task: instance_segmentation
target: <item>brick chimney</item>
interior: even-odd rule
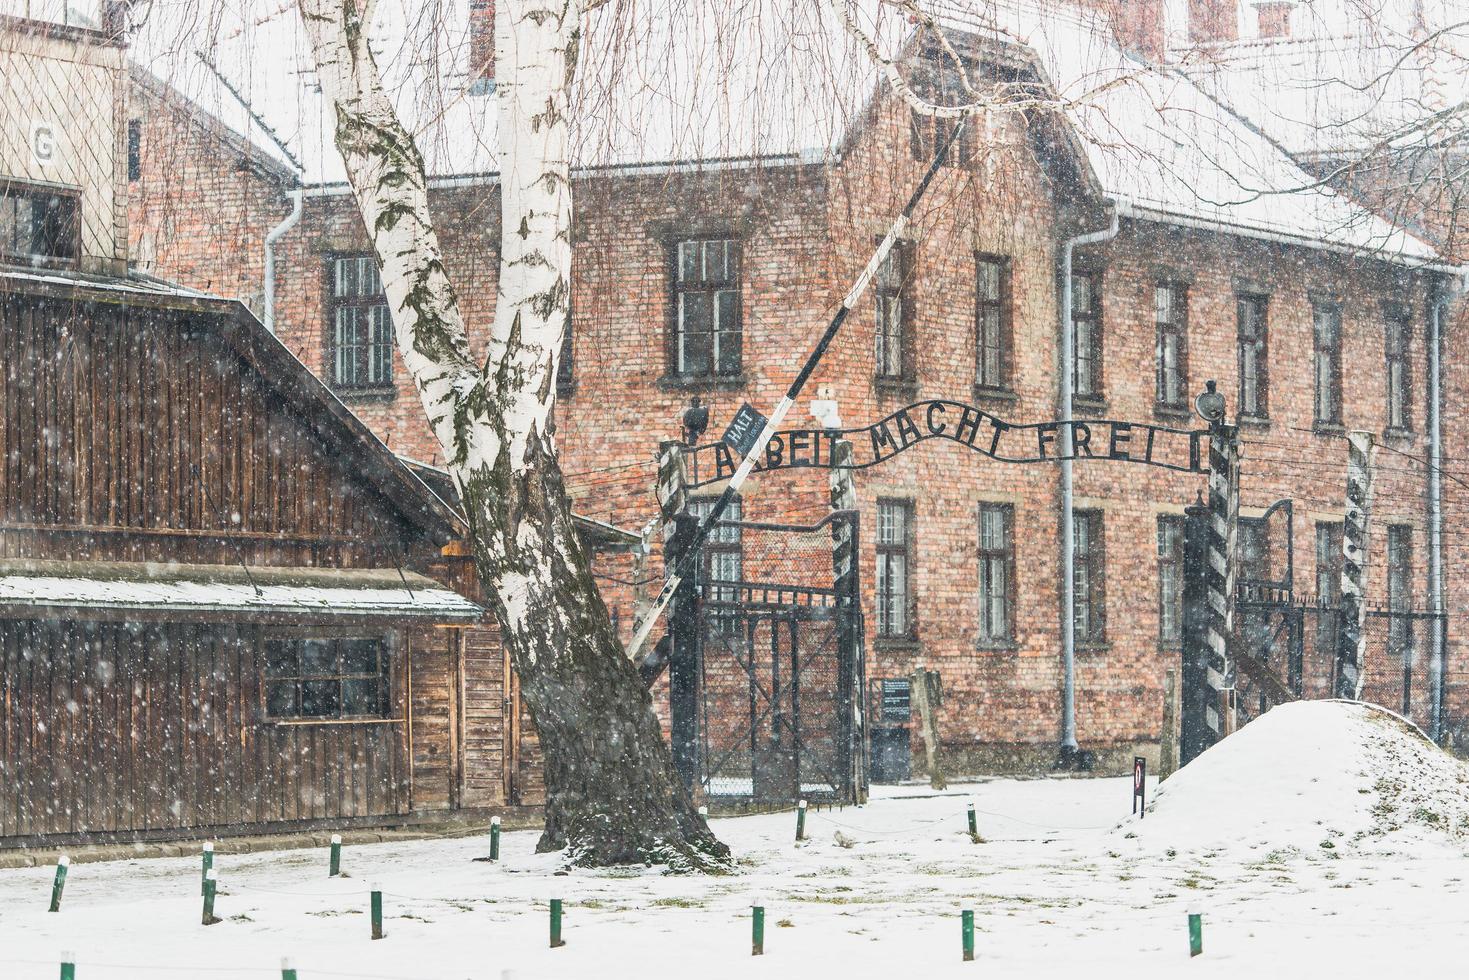
[[[1165,59],[1165,25],[1164,0],[1113,0],[1108,6],[1115,32],[1124,50],[1149,62],[1160,63]]]
[[[1286,38],[1290,36],[1290,17],[1294,5],[1293,0],[1264,0],[1253,4],[1257,13],[1257,34],[1262,39]]]
[[[1187,11],[1188,36],[1192,44],[1226,43],[1236,41],[1239,37],[1237,0],[1188,0]]]
[[[469,0],[469,39],[470,55],[468,68],[471,87],[485,88],[485,83],[493,83],[495,75],[495,0]]]

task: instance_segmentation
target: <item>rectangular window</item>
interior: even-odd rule
[[[742,326],[740,296],[740,249],[738,241],[728,238],[680,240],[675,247],[674,304],[675,331],[673,356],[675,373],[687,377],[734,377],[742,372]]]
[[[1387,600],[1389,611],[1394,613],[1405,612],[1412,608],[1412,563],[1413,559],[1412,528],[1407,525],[1388,525],[1387,532]],[[1390,645],[1393,653],[1404,655],[1410,653],[1412,641],[1411,621],[1405,617],[1393,616],[1390,620]]]
[[[1316,523],[1315,528],[1315,586],[1318,611],[1315,642],[1317,654],[1322,657],[1334,656],[1336,640],[1337,616],[1343,560],[1343,531],[1341,523]]]
[[[388,718],[391,708],[390,671],[388,648],[382,637],[358,637],[354,638],[280,638],[267,640],[265,647],[266,714],[273,719],[301,719]]]
[[[911,358],[909,352],[909,312],[907,298],[907,281],[909,273],[909,252],[903,243],[896,243],[877,270],[874,287],[876,306],[875,334],[876,340],[876,373],[878,378],[886,380],[901,380],[911,376]]]
[[[1236,299],[1237,316],[1238,369],[1240,382],[1238,408],[1239,415],[1256,418],[1268,418],[1268,352],[1267,321],[1268,299],[1261,295],[1239,294]]]
[[[0,183],[0,260],[28,264],[52,262],[75,263],[79,253],[79,197],[72,191]]]
[[[334,387],[343,390],[381,390],[391,388],[394,346],[393,326],[386,298],[383,293],[376,260],[371,255],[334,258],[330,260],[332,279],[329,309],[331,328],[329,356],[330,378]]]
[[[927,63],[914,72],[910,83],[921,99],[932,105],[951,107],[963,106],[976,101],[976,97],[967,91],[959,69],[947,55],[930,51]],[[957,123],[956,119],[938,117],[911,109],[910,122],[910,151],[915,160],[930,164],[940,144],[949,137]],[[977,118],[971,117],[943,161],[947,165],[968,166],[974,158],[978,140],[976,131],[979,123]],[[975,66],[966,62],[965,69],[973,80]]]
[[[1073,561],[1074,636],[1076,644],[1102,643],[1105,638],[1105,582],[1102,511],[1077,511],[1073,512]]]
[[[1014,577],[1013,508],[1007,505],[981,504],[978,511],[979,530],[979,638],[983,643],[1004,643],[1013,640]]]
[[[1100,297],[1097,290],[1098,282],[1095,276],[1088,274],[1074,274],[1071,279],[1073,335],[1073,395],[1082,398],[1099,398],[1102,394],[1102,344],[1100,310]]]
[[[1187,358],[1186,341],[1187,319],[1187,296],[1184,286],[1170,283],[1160,283],[1155,288],[1156,356],[1156,399],[1159,404],[1171,408],[1185,408],[1187,399]]]
[[[556,375],[556,383],[559,394],[568,394],[574,388],[574,343],[572,310],[568,308],[562,335]]]
[[[898,500],[879,500],[877,507],[877,564],[876,577],[878,636],[888,638],[907,637],[911,635],[910,565],[912,525],[912,506],[910,502]]]
[[[1162,515],[1157,518],[1157,554],[1158,568],[1159,634],[1160,643],[1164,648],[1175,649],[1182,647],[1183,601],[1184,517],[1177,515]]]
[[[732,605],[740,600],[738,585],[743,579],[742,529],[738,526],[727,526],[722,522],[739,522],[742,518],[742,503],[740,497],[734,497],[726,508],[719,524],[712,529],[704,547],[703,571],[710,588],[706,594],[708,602]],[[733,633],[737,627],[733,611],[716,610],[710,621],[721,633]],[[716,498],[691,498],[687,512],[701,520],[712,511]]]
[[[1410,377],[1408,367],[1408,352],[1411,330],[1409,317],[1399,310],[1388,313],[1385,322],[1385,340],[1387,403],[1387,428],[1405,431],[1412,429],[1409,413],[1410,395]]]
[[[1314,363],[1314,414],[1316,422],[1334,425],[1341,422],[1341,316],[1339,306],[1324,304],[1313,304]]]
[[[129,182],[140,180],[141,175],[141,120],[133,119],[127,123],[127,173]]]
[[[1001,258],[981,256],[976,259],[976,384],[981,387],[997,390],[1007,390],[1010,384],[1009,263]]]

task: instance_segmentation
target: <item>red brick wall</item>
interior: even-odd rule
[[[679,414],[696,392],[712,407],[711,439],[743,401],[771,407],[923,170],[909,150],[906,113],[880,99],[837,165],[609,175],[578,181],[574,280],[575,384],[558,409],[563,465],[580,513],[638,529],[654,514],[654,456],[659,440],[679,435]],[[1270,294],[1270,423],[1245,427],[1243,513],[1256,514],[1279,496],[1295,498],[1295,585],[1312,591],[1314,521],[1341,519],[1346,445],[1341,434],[1312,432],[1311,294],[1332,293],[1343,303],[1345,424],[1384,432],[1383,299],[1403,299],[1412,306],[1413,429],[1381,452],[1375,522],[1412,524],[1418,596],[1426,603],[1424,511],[1425,283],[1390,281],[1381,265],[1319,251],[1126,220],[1116,241],[1081,252],[1076,264],[1100,274],[1104,352],[1102,417],[1196,427],[1197,419],[1155,413],[1152,285],[1161,278],[1188,284],[1188,391],[1214,378],[1233,406],[1237,398],[1235,292],[1247,286]],[[903,675],[921,662],[943,674],[942,736],[970,769],[1043,763],[1054,757],[1061,720],[1057,468],[996,463],[949,443],[932,443],[858,475],[870,679]],[[837,397],[845,425],[861,425],[921,397],[973,401],[975,252],[1010,258],[1014,355],[1013,398],[978,400],[987,411],[1023,422],[1056,417],[1059,240],[1105,221],[1020,125],[987,132],[994,149],[970,168],[945,168],[911,226],[916,378],[895,391],[874,383],[874,300],[865,295],[789,421],[806,425],[812,396]],[[1076,464],[1076,505],[1104,513],[1107,642],[1077,652],[1077,719],[1080,744],[1118,759],[1159,736],[1164,672],[1178,657],[1158,644],[1156,519],[1194,501],[1203,478],[1121,463]],[[743,240],[744,378],[736,384],[694,388],[667,380],[668,240],[678,230],[730,230]],[[366,246],[354,209],[344,197],[310,196],[304,218],[279,247],[278,334],[313,370],[324,371],[324,256]],[[476,348],[481,349],[495,298],[497,198],[494,185],[433,191],[445,253]],[[915,634],[910,642],[875,638],[873,529],[878,497],[909,497],[916,507]],[[1014,506],[1018,602],[1015,644],[998,650],[977,644],[975,510],[985,500]],[[395,395],[348,402],[395,450],[432,462],[440,457],[400,364]],[[747,485],[745,515],[752,519],[819,517],[826,499],[825,473],[759,475]],[[609,605],[629,631],[633,587],[608,581]],[[1447,378],[1451,440],[1466,379],[1456,367]],[[1456,583],[1466,557],[1451,534],[1447,566]],[[201,184],[183,188],[209,203],[228,197]],[[1384,570],[1373,566],[1368,594],[1382,596]],[[1457,645],[1450,676],[1465,663]]]

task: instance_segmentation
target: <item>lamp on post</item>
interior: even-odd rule
[[[1217,386],[1215,380],[1208,380],[1205,384],[1205,390],[1196,397],[1195,406],[1197,414],[1210,425],[1211,430],[1223,424],[1226,413],[1226,404],[1224,396],[1217,391]]]

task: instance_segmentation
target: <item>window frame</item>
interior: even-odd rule
[[[1238,414],[1242,419],[1263,421],[1269,419],[1269,317],[1270,295],[1258,292],[1242,291],[1236,293],[1236,324],[1238,387]],[[1254,371],[1254,404],[1248,404],[1246,383],[1248,349],[1254,347],[1253,357]],[[1253,323],[1257,332],[1252,336],[1247,336],[1246,323]],[[1252,310],[1253,317],[1247,315],[1247,310]]]
[[[1183,605],[1186,519],[1183,514],[1159,514],[1156,521],[1157,594],[1158,602],[1158,645],[1161,650],[1182,650],[1184,609]],[[1166,611],[1172,606],[1173,630],[1166,629],[1167,619]],[[1165,569],[1171,569],[1172,579],[1171,587],[1165,581]],[[1165,527],[1174,538],[1169,542],[1165,553]]]
[[[1105,573],[1105,513],[1099,509],[1075,509],[1073,513],[1073,640],[1077,647],[1101,647],[1107,644],[1106,586]],[[1076,588],[1076,573],[1082,567],[1079,558],[1084,562],[1087,576],[1086,603],[1088,628],[1085,632],[1076,628],[1076,620],[1083,605],[1079,600],[1082,590]],[[1082,539],[1082,535],[1075,533],[1082,521],[1087,525],[1085,554],[1076,546]]]
[[[1316,634],[1314,644],[1316,655],[1320,657],[1335,657],[1338,624],[1336,618],[1341,596],[1341,578],[1344,559],[1343,548],[1344,524],[1339,521],[1317,521],[1314,526],[1313,543],[1313,582],[1316,594],[1317,615]],[[1328,585],[1328,591],[1323,595],[1322,584]],[[1325,560],[1323,563],[1323,539],[1325,543]]]
[[[909,85],[923,100],[933,105],[967,105],[974,100],[964,91],[961,74],[948,54],[933,47],[927,47],[918,52],[921,68],[912,74]],[[913,161],[930,164],[940,142],[946,138],[958,121],[921,113],[914,109],[909,110],[909,148]],[[971,168],[977,154],[978,142],[974,120],[970,120],[941,163],[943,167]],[[979,65],[965,57],[962,67],[965,73],[973,73]]]
[[[393,723],[403,720],[397,717],[397,633],[370,629],[333,631],[304,628],[298,630],[272,630],[262,637],[258,667],[261,718],[272,724],[311,725]],[[375,712],[347,714],[343,712],[342,686],[345,682],[373,680],[378,683],[379,708]],[[330,715],[312,715],[302,713],[305,683],[333,683],[337,685],[337,713]],[[370,673],[349,673],[344,669],[343,652],[346,643],[371,641],[377,645],[378,669]],[[333,672],[308,672],[302,665],[304,644],[312,641],[332,644],[335,663]],[[293,674],[271,674],[270,646],[278,643],[295,644],[297,672]],[[285,714],[272,711],[272,687],[283,684],[295,684],[295,713]]]
[[[1153,284],[1155,340],[1155,407],[1167,411],[1188,411],[1189,378],[1188,344],[1189,292],[1187,283],[1171,279],[1159,279]],[[1177,393],[1173,399],[1166,397],[1166,371],[1165,340],[1169,336],[1175,340],[1173,372],[1176,376]],[[1165,290],[1171,297],[1169,317],[1164,320],[1158,299]]]
[[[910,498],[890,497],[877,498],[874,540],[876,561],[874,572],[874,594],[877,614],[874,618],[876,640],[882,642],[898,642],[911,641],[916,637],[913,571],[916,533],[914,501]],[[901,557],[903,573],[902,607],[904,620],[901,630],[893,630],[885,622],[885,602],[892,590],[884,591],[885,556]],[[897,507],[904,515],[904,530],[903,539],[900,543],[884,542],[882,535],[882,512],[885,507]]]
[[[4,178],[0,178],[0,208],[9,200],[21,197],[32,198],[50,196],[69,201],[71,208],[69,236],[70,254],[19,251],[11,249],[0,239],[0,264],[9,264],[28,267],[79,268],[81,259],[83,214],[81,192],[79,188]]]
[[[1389,306],[1384,312],[1384,341],[1386,413],[1385,431],[1394,434],[1411,434],[1414,430],[1412,422],[1412,377],[1410,367],[1410,350],[1413,338],[1412,323],[1408,310],[1397,306]],[[1394,420],[1396,409],[1401,409],[1401,420]],[[1394,366],[1398,367],[1398,380],[1394,380]]]
[[[974,386],[980,393],[1009,394],[1013,389],[1013,298],[1010,257],[991,253],[975,252],[975,319],[975,367]],[[995,354],[996,364],[996,377],[992,380],[985,377],[985,368],[989,346],[984,338],[987,315],[992,311],[996,320]],[[992,298],[984,296],[982,290],[983,272],[988,266],[996,269],[996,295]]]
[[[709,230],[679,232],[668,237],[665,243],[668,299],[667,370],[669,378],[678,383],[708,384],[738,382],[744,378],[743,238],[731,231],[713,229]],[[686,332],[683,323],[683,297],[687,294],[700,294],[708,297],[710,304],[708,367],[707,371],[688,371],[683,369]],[[722,279],[703,278],[689,283],[682,278],[684,245],[701,244],[700,266],[707,274],[707,244],[713,242],[726,242],[726,269],[733,269]],[[721,372],[719,368],[719,335],[731,333],[738,337],[737,367],[733,371]],[[732,293],[735,329],[721,329],[718,320],[719,293]]]
[[[1313,362],[1313,424],[1316,429],[1339,429],[1342,425],[1342,357],[1344,320],[1340,302],[1318,299],[1312,301]],[[1322,416],[1322,366],[1321,359],[1324,354],[1329,357],[1328,364],[1331,376],[1326,394],[1330,398],[1331,415]],[[1331,317],[1335,327],[1335,340],[1333,344],[1323,345],[1319,319],[1324,315]]]
[[[1015,509],[1013,504],[980,501],[976,511],[977,575],[977,591],[978,597],[977,634],[980,647],[1007,648],[1013,647],[1016,641],[1015,613],[1017,606],[1016,588]],[[999,561],[1002,592],[1000,598],[1003,620],[999,632],[993,630],[990,614],[993,610],[993,597],[988,590],[993,578],[989,573],[995,561]],[[998,546],[987,547],[985,541],[985,514],[996,512],[1000,515],[1002,540]]]
[[[874,315],[874,377],[879,385],[898,385],[910,383],[915,379],[912,281],[915,256],[911,241],[901,239],[895,242],[886,259],[873,275]],[[884,321],[885,300],[896,300],[898,307],[898,372],[892,374],[884,369],[885,338]],[[883,283],[884,268],[890,262],[897,262],[897,283],[896,287]]]
[[[396,362],[397,356],[395,330],[388,301],[382,288],[380,271],[371,251],[333,251],[325,254],[323,267],[324,299],[323,377],[333,391],[344,397],[396,396]],[[360,310],[367,330],[368,343],[353,345],[361,349],[356,371],[370,375],[374,349],[386,347],[385,379],[373,381],[343,381],[339,374],[339,311],[348,308]],[[338,295],[339,264],[346,261],[367,262],[377,280],[377,294],[357,293],[347,296]],[[386,320],[387,336],[385,341],[371,338],[374,327],[372,311],[380,307]]]
[[[1073,269],[1070,286],[1071,295],[1072,341],[1072,399],[1097,405],[1105,401],[1103,352],[1104,346],[1101,295],[1102,274],[1098,270],[1084,269]],[[1088,282],[1088,307],[1084,310],[1078,309],[1076,283],[1078,279]],[[1078,383],[1084,361],[1090,368],[1088,375],[1090,391],[1082,392]],[[1079,328],[1083,324],[1090,324],[1087,330],[1086,359],[1081,358],[1083,331]]]

